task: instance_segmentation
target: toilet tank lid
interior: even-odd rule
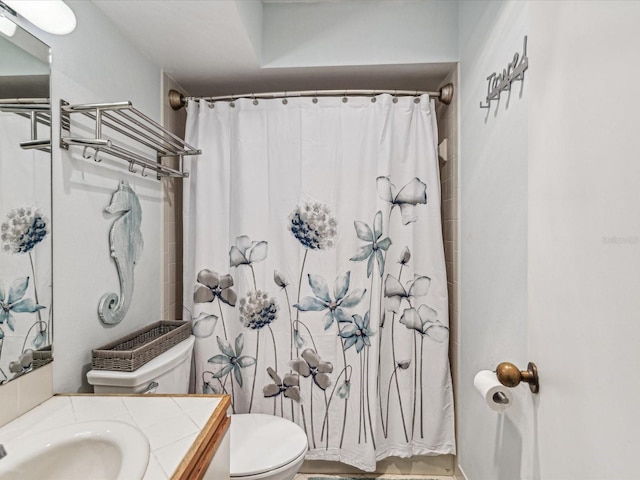
[[[87,374],[87,380],[90,385],[129,387],[135,387],[150,382],[171,369],[190,358],[194,343],[195,337],[192,335],[186,339],[132,372],[126,372],[106,370],[90,370]]]
[[[230,439],[230,473],[232,477],[256,475],[277,469],[294,461],[307,450],[307,437],[304,431],[296,424],[284,418],[262,414],[237,414],[231,416]]]

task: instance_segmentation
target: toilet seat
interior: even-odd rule
[[[239,478],[246,477],[259,478],[263,474],[286,468],[305,456],[307,449],[307,437],[304,431],[296,424],[288,420],[276,416],[261,414],[237,414],[231,416],[230,439],[230,472],[231,478]]]

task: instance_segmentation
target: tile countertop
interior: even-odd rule
[[[147,436],[150,444],[150,458],[144,480],[165,480],[170,478],[218,406],[222,403],[223,397],[202,395],[177,396],[157,395],[136,395],[132,396],[81,394],[79,395],[56,395],[8,424],[0,428],[0,444],[38,432],[77,422],[104,420],[112,420],[126,423],[138,428]]]

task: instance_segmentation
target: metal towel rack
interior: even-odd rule
[[[50,102],[49,98],[12,98],[10,99],[0,99],[0,112],[7,112],[14,113],[22,117],[29,119],[31,124],[30,133],[31,140],[20,142],[20,147],[26,150],[31,149],[35,149],[51,153],[51,139],[38,139],[38,125],[40,124],[50,128],[51,124],[51,115]]]
[[[67,149],[71,146],[84,146],[83,157],[97,162],[101,161],[100,154],[104,153],[129,162],[129,172],[137,173],[136,166],[142,167],[142,176],[148,170],[156,171],[159,180],[163,177],[186,178],[190,174],[183,170],[183,157],[202,154],[201,150],[196,149],[135,108],[131,102],[101,103],[93,104],[72,105],[61,99],[60,148]],[[91,119],[94,136],[89,138],[71,135],[71,119],[75,113]],[[138,153],[125,146],[119,144],[118,135],[126,137],[155,153],[154,159],[142,153]],[[178,170],[162,164],[163,157],[172,157],[180,159]]]

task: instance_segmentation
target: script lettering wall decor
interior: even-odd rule
[[[528,68],[527,45],[527,36],[525,36],[523,42],[523,54],[515,53],[513,59],[501,73],[494,72],[487,77],[487,94],[484,105],[480,101],[480,108],[484,108],[488,109],[491,105],[491,101],[500,99],[500,94],[505,91],[510,91],[512,82],[524,80],[524,73]]]

